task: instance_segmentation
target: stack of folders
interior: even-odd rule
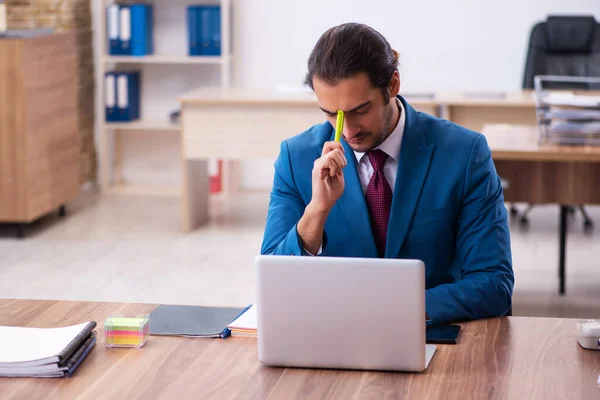
[[[105,74],[105,113],[106,121],[111,122],[128,122],[138,120],[140,116],[141,91],[140,87],[141,83],[141,76],[140,71],[110,71]]]
[[[133,4],[112,4],[107,7],[107,20],[108,46],[110,55],[131,56],[144,56],[153,54],[153,10],[152,5],[143,3],[137,3]]]
[[[191,56],[221,56],[221,7],[218,5],[192,5],[187,7],[188,48],[188,54]]]
[[[546,107],[539,112],[541,117],[542,128],[547,132],[547,138],[553,142],[563,144],[600,144],[600,96],[576,94],[568,92],[566,93],[552,93],[543,99]]]
[[[226,327],[248,309],[244,308],[234,307],[212,307],[177,305],[161,305],[150,313],[150,335],[179,336],[201,338],[226,338],[230,336],[230,330]]]
[[[228,326],[232,337],[257,337],[257,304],[253,304],[255,305],[250,306],[247,310],[231,323]]]
[[[91,321],[81,324],[57,328],[42,328],[12,327],[4,326],[0,327],[0,376],[7,377],[71,377],[85,359],[96,343],[96,322]]]

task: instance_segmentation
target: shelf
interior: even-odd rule
[[[124,183],[116,184],[108,186],[107,190],[110,194],[128,196],[139,196],[137,195],[146,196],[171,197],[179,197],[182,193],[182,189],[179,187],[171,186],[149,185],[130,184]]]
[[[149,131],[147,130],[160,131],[170,131],[179,132],[181,127],[177,124],[173,124],[169,122],[163,121],[141,120],[142,121],[126,122],[104,122],[107,129]]]
[[[202,86],[215,84],[220,80],[220,88],[228,88],[231,84],[233,63],[237,58],[232,51],[232,15],[233,9],[231,0],[215,0],[222,6],[221,21],[221,56],[190,56],[188,52],[188,40],[187,15],[183,8],[184,3],[165,0],[154,11],[163,15],[157,23],[162,26],[155,31],[154,40],[154,54],[139,56],[110,54],[110,47],[106,5],[115,4],[114,0],[92,1],[94,15],[99,16],[94,22],[95,37],[100,51],[94,62],[97,89],[106,88],[105,73],[112,70],[119,71],[134,68],[139,70],[161,85],[165,85],[164,94],[175,95],[182,91],[191,91],[190,84],[196,85],[198,73],[207,70],[211,72]],[[136,169],[141,167],[136,165],[130,166],[126,159],[138,157],[134,151],[127,151],[122,147],[131,145],[129,139],[143,142],[145,137],[157,135],[166,140],[180,142],[179,138],[181,130],[180,124],[170,123],[169,116],[173,110],[171,105],[164,104],[162,87],[158,85],[158,90],[140,91],[140,103],[145,105],[149,102],[156,103],[149,114],[143,113],[143,119],[130,122],[109,122],[104,120],[104,109],[106,102],[106,90],[99,90],[98,100],[95,105],[96,113],[102,117],[98,124],[101,136],[99,144],[99,178],[102,189],[109,193],[127,195],[144,194],[155,195],[181,193],[181,188],[164,188],[157,182],[158,186],[139,185],[134,182],[119,183],[120,178],[129,174],[122,170],[124,165]],[[166,35],[161,33],[179,31],[179,35]],[[178,46],[173,46],[174,36],[178,38]],[[200,4],[211,4],[216,2],[201,1]],[[173,157],[181,158],[179,153],[174,152]],[[123,136],[130,136],[127,140],[123,140]]]
[[[220,65],[229,61],[232,57],[222,56],[190,56],[184,55],[180,56],[158,55],[152,55],[148,56],[104,56],[105,63],[109,63],[156,64],[199,64]]]

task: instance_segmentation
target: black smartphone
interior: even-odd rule
[[[429,325],[426,329],[426,344],[456,344],[457,342],[460,329],[460,325]]]

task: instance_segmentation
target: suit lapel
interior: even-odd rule
[[[397,258],[404,241],[417,204],[428,172],[431,159],[435,145],[428,142],[426,134],[420,127],[416,111],[401,98],[406,114],[406,119],[398,166],[387,235],[385,257],[390,258]]]
[[[368,209],[359,178],[357,162],[354,152],[346,142],[342,140],[346,158],[348,163],[344,170],[345,187],[344,192],[337,202],[335,207],[340,207],[341,210],[356,239],[356,245],[364,247],[366,257],[377,257],[377,250],[370,222]],[[321,154],[323,146],[319,145],[319,154]],[[330,140],[334,141],[334,131]]]

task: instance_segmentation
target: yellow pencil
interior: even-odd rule
[[[341,133],[343,128],[344,118],[344,112],[338,109],[336,127],[335,136],[335,140],[336,142],[340,142],[341,138]]]

